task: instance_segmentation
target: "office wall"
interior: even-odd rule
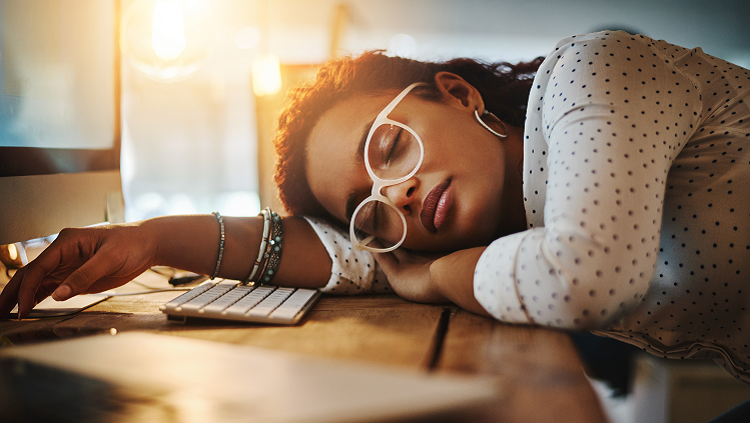
[[[743,0],[501,0],[275,0],[270,3],[271,35],[272,48],[288,60],[312,62],[321,60],[325,54],[335,5],[342,4],[349,9],[349,19],[342,44],[346,49],[386,48],[394,36],[401,33],[409,34],[415,39],[419,56],[476,56],[497,59],[523,57],[545,54],[556,40],[569,35],[602,29],[623,28],[690,47],[700,46],[710,53],[736,62],[750,63],[750,2]]]

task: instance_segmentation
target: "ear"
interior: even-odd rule
[[[457,107],[469,109],[472,114],[476,109],[481,114],[484,110],[484,102],[478,90],[458,75],[448,72],[443,71],[437,73],[434,78],[436,87],[442,94],[444,99],[448,104],[452,104]]]

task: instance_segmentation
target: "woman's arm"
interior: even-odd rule
[[[479,247],[456,252],[438,259],[430,267],[430,273],[438,290],[447,299],[466,310],[481,315],[490,316],[475,298],[473,280],[476,265],[486,247]]]
[[[478,247],[458,251],[442,256],[420,254],[411,252],[405,249],[397,249],[390,253],[376,254],[376,260],[388,276],[392,289],[400,296],[411,301],[431,303],[451,302],[466,310],[477,314],[489,316],[474,296],[473,277],[476,265],[486,247]]]
[[[155,265],[163,265],[191,271],[201,274],[211,275],[215,267],[219,245],[219,227],[217,219],[213,216],[198,216],[164,217],[145,221],[142,225],[144,229],[154,234],[155,254]],[[318,288],[324,286],[330,277],[331,261],[321,242],[308,223],[302,218],[288,217],[283,219],[284,240],[280,265],[273,283],[281,285]],[[243,281],[249,275],[260,246],[264,221],[259,217],[223,217],[226,237],[222,261],[218,277]]]
[[[694,84],[662,49],[657,47],[646,37],[609,32],[573,37],[561,42],[540,68],[532,88],[526,124],[524,187],[530,230],[497,240],[489,246],[478,263],[474,280],[476,299],[496,318],[509,322],[530,323],[581,330],[604,327],[639,305],[648,291],[658,257],[664,198],[668,187],[667,176],[674,159],[697,128],[702,108],[700,93]],[[690,54],[689,50],[681,49],[673,54]]]
[[[154,265],[166,265],[205,274],[213,274],[219,247],[219,225],[216,216],[173,216],[156,218],[137,223],[80,229],[64,229],[58,237],[39,257],[17,272],[0,295],[0,317],[6,316],[15,304],[19,304],[19,315],[24,318],[36,304],[51,294],[57,300],[63,300],[81,293],[100,292],[123,285]],[[275,283],[291,286],[323,287],[330,276],[331,261],[321,243],[307,222],[298,218],[284,218],[284,249]],[[225,217],[225,249],[218,277],[244,280],[249,273],[259,248],[263,225],[262,218],[241,218]]]

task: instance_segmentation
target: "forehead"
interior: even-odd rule
[[[352,189],[358,184],[367,183],[368,177],[361,160],[357,160],[357,149],[370,124],[380,112],[396,96],[388,94],[351,98],[340,101],[321,116],[311,132],[307,145],[307,178],[313,194],[328,211],[345,222],[345,203]]]

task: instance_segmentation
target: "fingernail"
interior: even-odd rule
[[[53,299],[57,301],[61,301],[65,300],[70,296],[71,292],[71,288],[67,285],[61,285],[53,292],[52,297]]]

